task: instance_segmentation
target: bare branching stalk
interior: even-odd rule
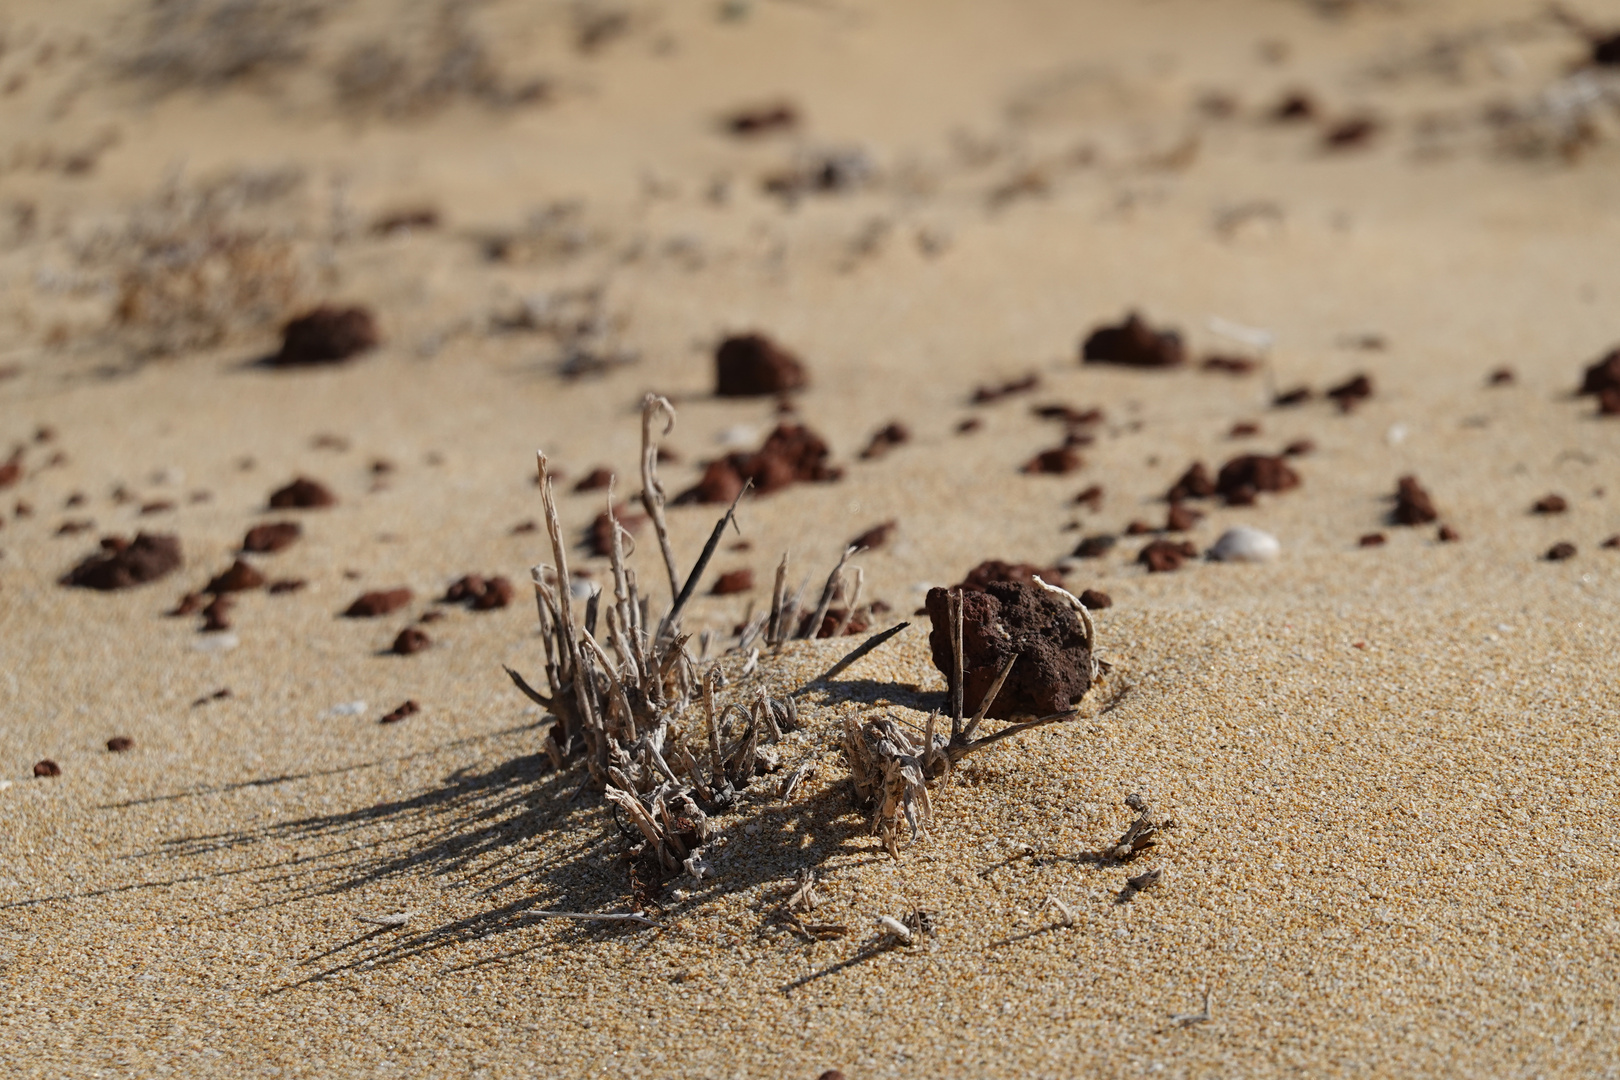
[[[669,578],[670,594],[672,599],[680,594],[679,576],[664,514],[666,495],[657,476],[657,437],[654,433],[654,427],[660,417],[664,417],[665,425],[661,434],[666,435],[672,431],[675,423],[675,410],[667,398],[649,393],[643,398],[641,475],[643,487],[641,495],[642,503],[654,525]]]

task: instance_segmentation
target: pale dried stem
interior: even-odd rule
[[[789,553],[784,553],[776,571],[769,625],[766,641],[770,647],[779,648],[786,635],[782,623],[783,606],[785,598],[786,580],[789,563]]]
[[[650,392],[643,398],[641,475],[643,487],[641,495],[642,502],[655,528],[668,574],[672,604],[680,592],[679,576],[664,514],[665,493],[657,476],[657,447],[654,426],[661,413],[665,419],[664,435],[672,432],[675,422],[675,411],[668,399]]]

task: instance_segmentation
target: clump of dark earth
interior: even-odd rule
[[[1603,541],[1601,547],[1605,549],[1620,549],[1620,534],[1616,534]]]
[[[441,216],[436,208],[429,206],[399,208],[385,212],[373,220],[369,230],[375,235],[384,236],[399,232],[407,232],[413,230],[430,230],[438,227],[441,222]]]
[[[1314,99],[1304,91],[1297,90],[1286,93],[1269,111],[1268,116],[1273,122],[1284,123],[1303,122],[1315,119],[1319,111]]]
[[[1258,492],[1282,492],[1300,486],[1300,478],[1282,456],[1243,455],[1232,459],[1222,466],[1215,483],[1216,491],[1224,497],[1229,505],[1252,505]]]
[[[423,651],[431,646],[431,640],[426,633],[413,627],[406,627],[396,636],[390,648],[391,653],[404,656],[411,655]]]
[[[132,749],[135,744],[133,738],[126,736],[115,736],[106,741],[106,748],[109,752],[118,753],[126,752]]]
[[[337,497],[324,485],[318,481],[305,477],[299,477],[270,494],[268,506],[273,509],[306,509],[327,508],[337,504]]]
[[[141,505],[138,512],[142,515],[148,515],[171,511],[176,507],[174,501],[161,499],[147,502]]]
[[[1593,35],[1591,43],[1591,61],[1594,65],[1614,67],[1620,66],[1620,32]]]
[[[1042,384],[1038,373],[1031,372],[1027,375],[997,384],[982,384],[976,388],[970,400],[972,404],[983,405],[996,402],[1006,397],[1035,390]],[[960,424],[958,430],[962,430]]]
[[[1533,513],[1546,515],[1565,513],[1569,507],[1567,501],[1563,496],[1556,494],[1549,494],[1537,500],[1531,508]]]
[[[87,557],[60,579],[62,585],[108,591],[129,588],[157,580],[179,568],[182,562],[180,542],[177,537],[170,535],[139,533],[132,542],[117,536],[106,536],[101,541],[101,550]]]
[[[1260,425],[1252,421],[1241,421],[1233,424],[1229,431],[1229,437],[1236,439],[1254,436],[1260,434]]]
[[[185,594],[172,610],[168,611],[166,615],[172,617],[183,617],[193,615],[200,611],[207,601],[206,593],[200,592],[190,592]]]
[[[413,597],[412,589],[402,587],[393,589],[367,592],[358,597],[344,610],[343,615],[349,618],[364,618],[377,617],[389,614],[409,604]]]
[[[191,702],[191,708],[202,707],[215,701],[226,700],[233,697],[233,691],[227,687],[203,695]]]
[[[288,547],[301,537],[302,529],[299,523],[291,521],[265,523],[253,527],[245,534],[241,549],[245,553],[254,553],[265,554],[278,552]]]
[[[33,765],[32,775],[37,778],[50,778],[59,777],[62,771],[60,767],[53,759],[43,759]]]
[[[1293,441],[1283,448],[1282,455],[1286,457],[1293,457],[1309,455],[1315,451],[1316,445],[1314,441],[1308,438]]]
[[[1031,410],[1032,414],[1042,419],[1059,421],[1070,427],[1076,427],[1100,424],[1106,419],[1102,409],[1095,407],[1084,409],[1061,403],[1034,406]]]
[[[379,724],[390,724],[398,722],[421,711],[418,703],[413,699],[408,699],[380,719]]]
[[[1146,567],[1149,573],[1169,572],[1180,569],[1186,561],[1197,556],[1197,548],[1189,541],[1176,542],[1165,539],[1157,539],[1145,545],[1138,554],[1137,561]]]
[[[1202,517],[1202,513],[1178,503],[1174,503],[1169,507],[1164,532],[1184,532],[1192,529]]]
[[[1582,385],[1578,393],[1582,395],[1601,395],[1608,391],[1620,391],[1620,347],[1617,347],[1587,367],[1584,372]]]
[[[1082,362],[1112,364],[1136,367],[1158,368],[1178,366],[1186,362],[1186,352],[1180,335],[1173,331],[1158,331],[1149,326],[1134,310],[1128,314],[1124,322],[1115,326],[1103,326],[1093,331],[1084,341],[1081,351]]]
[[[1442,524],[1437,531],[1437,541],[1444,543],[1452,543],[1460,540],[1460,534],[1450,525]]]
[[[233,598],[228,594],[218,594],[202,610],[204,621],[202,632],[221,632],[231,628],[230,614],[234,604]]]
[[[744,568],[724,573],[718,576],[712,590],[714,595],[730,595],[749,591],[754,588],[754,578],[752,569]]]
[[[838,626],[844,619],[849,610],[845,607],[830,608],[824,617],[821,625],[814,634],[815,638],[830,638],[836,635]],[[858,609],[849,619],[848,625],[844,629],[844,636],[858,635],[867,632],[872,625],[867,611]],[[809,637],[814,616],[814,612],[806,614],[801,618],[798,633],[800,637]]]
[[[1113,602],[1109,594],[1095,589],[1086,589],[1079,596],[1080,601],[1090,610],[1099,610],[1106,609],[1112,606]]]
[[[1079,453],[1070,446],[1064,445],[1039,452],[1021,467],[1021,472],[1033,475],[1043,474],[1052,475],[1063,475],[1077,470],[1083,466],[1083,459]]]
[[[961,421],[956,425],[955,430],[957,434],[968,434],[979,430],[982,426],[982,421],[978,418],[972,416]]]
[[[1040,567],[1027,563],[1009,563],[999,560],[987,560],[975,566],[955,588],[968,592],[981,592],[996,584],[1033,585],[1036,575],[1049,584],[1061,584],[1065,573],[1058,567]]]
[[[1156,531],[1150,523],[1140,519],[1135,519],[1128,523],[1125,529],[1125,534],[1129,536],[1136,536],[1152,534]]]
[[[613,482],[615,473],[610,469],[605,467],[597,467],[587,474],[574,485],[573,492],[580,493],[605,489]]]
[[[76,535],[82,532],[91,531],[94,527],[94,521],[85,519],[67,520],[62,522],[55,531],[54,536],[69,536]]]
[[[791,201],[808,194],[834,194],[855,189],[869,180],[874,171],[870,158],[860,149],[838,149],[814,154],[791,167],[765,176],[762,185],[765,191]]]
[[[1191,498],[1205,498],[1213,496],[1217,491],[1215,482],[1202,462],[1195,462],[1179,477],[1166,494],[1167,501],[1175,503]]]
[[[535,533],[539,531],[539,525],[537,521],[533,519],[527,519],[514,525],[508,530],[508,534],[515,536]]]
[[[1571,543],[1566,541],[1554,544],[1545,554],[1544,558],[1548,561],[1562,561],[1570,558],[1577,554],[1577,548]]]
[[[268,366],[284,368],[322,365],[340,363],[377,346],[380,338],[375,319],[369,309],[359,306],[344,307],[323,305],[289,321],[283,329],[283,340],[280,350],[265,361]]]
[[[801,423],[785,422],[778,425],[759,450],[752,453],[738,452],[709,463],[699,484],[677,496],[676,504],[705,503],[731,503],[742,490],[745,481],[752,480],[755,492],[763,495],[777,492],[797,482],[832,482],[842,478],[843,470],[830,463],[830,451],[825,440]]]
[[[241,559],[236,559],[230,568],[211,579],[203,591],[209,594],[218,595],[252,590],[263,586],[266,581],[265,576],[256,568]]]
[[[1413,526],[1437,521],[1438,515],[1431,497],[1414,476],[1409,475],[1399,478],[1395,495],[1395,504],[1390,517],[1395,524]]]
[[[890,540],[897,529],[897,521],[892,519],[873,526],[851,540],[849,546],[871,551],[884,547]]]
[[[622,503],[615,507],[611,515],[605,510],[598,514],[587,531],[586,543],[589,550],[593,555],[605,557],[612,555],[614,535],[614,522],[634,536],[647,522],[646,515],[630,513],[627,506]]]
[[[1605,389],[1598,395],[1599,403],[1599,415],[1606,416],[1620,415],[1620,389]]]
[[[859,455],[862,460],[873,460],[883,456],[896,447],[910,441],[911,435],[909,428],[898,420],[886,425],[873,435],[868,444]]]
[[[442,599],[444,603],[464,603],[474,611],[484,611],[500,609],[509,605],[515,596],[515,587],[508,578],[498,575],[485,576],[476,574],[467,574],[453,582],[447,589]]]
[[[1348,413],[1363,401],[1373,397],[1373,386],[1371,378],[1363,373],[1357,373],[1342,383],[1327,390],[1324,395],[1336,402],[1342,412]]]
[[[798,357],[763,334],[752,333],[725,338],[716,351],[716,395],[722,397],[770,396],[804,388],[808,382],[805,367]]]
[[[289,579],[279,579],[271,582],[267,587],[267,592],[272,595],[282,595],[300,591],[307,586],[307,580],[299,578],[291,578]]]
[[[1073,500],[1073,504],[1085,506],[1093,512],[1099,511],[1104,497],[1104,490],[1102,486],[1093,484],[1087,487],[1077,494]]]
[[[1510,367],[1500,367],[1491,372],[1487,381],[1489,386],[1500,386],[1511,385],[1516,382],[1516,372]]]
[[[24,472],[23,460],[25,452],[21,446],[14,450],[6,461],[0,464],[0,489],[8,488],[21,480]]]
[[[1323,146],[1330,150],[1346,150],[1360,147],[1369,143],[1381,130],[1382,124],[1377,118],[1369,116],[1356,116],[1337,122],[1326,130],[1322,137]]]
[[[801,118],[798,110],[791,102],[778,102],[769,104],[741,109],[727,116],[724,121],[724,129],[735,136],[752,137],[781,132],[791,131],[799,125]]]
[[[1370,547],[1383,546],[1387,541],[1386,537],[1381,531],[1362,535],[1358,540],[1358,546],[1365,548]]]
[[[1308,386],[1300,386],[1287,391],[1278,393],[1273,399],[1273,404],[1278,407],[1289,407],[1302,404],[1311,399],[1312,391]]]
[[[1241,376],[1253,373],[1259,366],[1259,362],[1253,358],[1227,355],[1210,355],[1205,357],[1200,366],[1203,370]]]
[[[1108,554],[1117,545],[1117,537],[1110,534],[1099,534],[1083,538],[1073,552],[1074,556],[1080,558],[1099,558]]]
[[[987,715],[999,719],[1048,715],[1065,711],[1081,700],[1092,683],[1091,646],[1072,606],[1036,585],[1012,581],[992,581],[981,590],[962,592],[962,699],[966,713],[976,713],[1004,665],[1014,656],[1018,658],[996,699],[988,705]],[[948,589],[931,588],[925,606],[932,620],[930,643],[934,664],[945,676],[949,690],[956,690]]]

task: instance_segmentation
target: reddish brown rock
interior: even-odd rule
[[[605,510],[599,513],[588,530],[586,542],[589,550],[593,555],[605,557],[612,555],[614,532],[614,519],[626,531],[633,535],[639,532],[648,520],[645,515],[631,513],[626,505],[622,503],[615,507],[611,515]]]
[[[809,383],[804,366],[796,356],[763,334],[753,333],[726,338],[716,351],[716,395],[722,397],[770,396],[804,388]]]
[[[1514,384],[1516,380],[1516,372],[1510,367],[1505,366],[1492,370],[1486,383],[1490,386],[1505,386]]]
[[[133,738],[126,736],[115,736],[106,741],[106,748],[109,752],[118,753],[126,752],[132,749],[135,744]]]
[[[432,643],[428,635],[424,632],[413,627],[407,627],[398,633],[389,650],[395,654],[405,656],[421,652],[430,647]]]
[[[611,469],[604,467],[597,467],[580,479],[573,487],[573,491],[577,493],[606,489],[614,481],[614,474]]]
[[[1058,567],[1040,567],[1027,563],[1012,564],[999,560],[987,560],[974,567],[961,582],[954,586],[966,592],[983,592],[992,584],[1008,584],[1033,585],[1036,575],[1048,584],[1061,585],[1065,573]]]
[[[62,585],[108,591],[133,587],[160,579],[180,567],[182,560],[179,540],[176,536],[140,533],[132,542],[113,536],[102,538],[100,551],[87,557],[60,579]]]
[[[1565,541],[1554,544],[1545,554],[1544,558],[1548,561],[1562,561],[1574,557],[1577,553],[1577,549],[1572,543]]]
[[[675,503],[729,503],[737,496],[746,480],[752,480],[757,494],[771,494],[799,482],[832,482],[841,478],[844,471],[830,463],[830,451],[824,439],[802,424],[785,422],[777,426],[759,450],[752,453],[737,452],[709,464],[699,484],[678,495]]]
[[[1395,495],[1395,505],[1391,514],[1392,522],[1399,525],[1412,526],[1434,522],[1439,518],[1431,497],[1414,476],[1408,475],[1399,478]]]
[[[976,388],[970,400],[972,404],[979,405],[991,404],[1011,395],[1030,392],[1038,388],[1041,384],[1040,376],[1032,371],[1028,375],[998,383],[982,384]]]
[[[203,632],[222,632],[230,629],[232,625],[230,618],[231,611],[234,605],[234,600],[228,593],[215,596],[202,610],[204,621],[202,628]]]
[[[874,434],[868,444],[859,455],[862,460],[874,460],[883,456],[896,447],[910,441],[911,435],[909,428],[899,421],[892,421]]]
[[[1364,548],[1382,546],[1387,542],[1386,536],[1380,532],[1365,534],[1358,538],[1358,546]]]
[[[1083,466],[1083,457],[1071,447],[1066,445],[1039,452],[1021,467],[1021,472],[1033,475],[1041,474],[1060,475],[1075,471]]]
[[[282,595],[302,591],[307,585],[307,580],[299,578],[273,580],[267,587],[267,591],[272,595]]]
[[[1253,373],[1260,365],[1254,358],[1225,355],[1210,355],[1203,360],[1201,366],[1203,370],[1241,376]]]
[[[799,126],[801,119],[799,111],[791,102],[783,101],[741,109],[727,116],[723,122],[724,129],[735,136],[752,137],[789,131]]]
[[[421,711],[419,704],[413,699],[408,699],[393,710],[381,717],[379,721],[380,724],[390,724],[398,722]]]
[[[215,595],[246,591],[262,587],[266,581],[264,575],[253,566],[237,558],[230,568],[211,579],[203,591]]]
[[[1165,531],[1170,532],[1184,532],[1193,528],[1203,515],[1199,512],[1181,504],[1172,504],[1168,510]]]
[[[302,529],[299,523],[291,521],[265,523],[255,526],[245,534],[241,548],[244,553],[258,553],[262,554],[279,552],[290,546],[302,536]]]
[[[992,581],[981,591],[964,591],[961,595],[963,618],[963,702],[966,713],[976,713],[1005,663],[1014,655],[1018,658],[997,698],[989,704],[987,715],[999,719],[1048,715],[1069,709],[1082,698],[1091,685],[1093,657],[1074,608],[1046,590],[1020,582]],[[926,608],[932,620],[930,643],[934,664],[945,676],[949,689],[956,690],[948,590],[934,587],[927,595]]]
[[[59,777],[62,771],[60,767],[53,759],[43,759],[33,765],[32,775],[37,778],[50,778]]]
[[[1306,438],[1292,441],[1282,451],[1283,456],[1288,457],[1304,456],[1313,453],[1317,447],[1313,440]]]
[[[265,361],[271,367],[302,367],[340,363],[378,346],[380,339],[374,316],[368,309],[358,306],[343,307],[323,305],[293,319],[284,326],[281,349]]]
[[[860,548],[866,550],[876,550],[885,546],[897,530],[897,522],[891,519],[868,529],[851,540],[849,546]]]
[[[1166,496],[1167,501],[1174,503],[1191,498],[1206,498],[1216,494],[1216,485],[1203,462],[1194,462],[1170,488]]]
[[[1343,412],[1349,412],[1362,402],[1373,396],[1373,384],[1371,378],[1363,372],[1352,376],[1344,382],[1327,390],[1324,395],[1335,401]]]
[[[411,602],[413,593],[411,589],[402,587],[393,589],[367,592],[358,597],[344,610],[343,615],[349,618],[367,618],[383,616],[403,608]]]
[[[12,453],[6,461],[0,464],[0,489],[11,487],[21,480],[24,473],[23,458],[24,452],[22,448],[18,447]]]
[[[1158,331],[1153,329],[1135,312],[1130,312],[1123,323],[1115,326],[1103,326],[1093,331],[1084,341],[1081,351],[1082,363],[1101,363],[1137,367],[1161,368],[1178,366],[1186,362],[1186,353],[1180,335],[1173,331]]]
[[[1109,553],[1117,543],[1117,537],[1109,534],[1099,534],[1083,538],[1074,550],[1073,555],[1079,558],[1100,558]]]
[[[1620,391],[1620,347],[1617,347],[1587,367],[1584,371],[1582,384],[1578,394],[1583,395],[1598,395],[1607,390]]]
[[[337,504],[337,498],[326,486],[315,480],[305,477],[299,477],[271,494],[268,505],[273,509],[304,509],[327,508]]]
[[[1080,601],[1090,610],[1103,610],[1111,607],[1113,603],[1110,594],[1094,589],[1087,589],[1079,594]]]
[[[1567,499],[1558,494],[1549,494],[1537,500],[1532,507],[1532,513],[1543,515],[1561,514],[1567,511],[1568,507]]]
[[[1196,557],[1197,549],[1190,541],[1177,542],[1162,539],[1152,541],[1142,548],[1136,560],[1146,567],[1150,573],[1170,572],[1180,569],[1188,559]]]
[[[1076,495],[1073,501],[1075,505],[1085,506],[1094,513],[1100,510],[1104,496],[1104,490],[1102,486],[1093,484],[1084,489]]]
[[[1256,492],[1283,492],[1299,486],[1301,479],[1282,456],[1243,455],[1232,459],[1223,465],[1216,479],[1215,488],[1231,505],[1246,505],[1252,502]]]
[[[1460,541],[1460,534],[1450,525],[1442,524],[1437,531],[1437,540],[1442,543],[1451,543]]]
[[[712,589],[713,595],[730,595],[749,591],[754,588],[754,578],[752,569],[745,568],[720,574]]]
[[[474,611],[486,611],[506,608],[516,596],[515,586],[506,576],[467,574],[452,583],[442,598],[442,602],[467,604]]]

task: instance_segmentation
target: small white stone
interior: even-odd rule
[[[592,582],[584,580],[575,580],[570,586],[570,593],[573,598],[579,600],[588,600],[599,588]]]
[[[240,640],[234,633],[222,632],[215,632],[200,635],[192,641],[192,648],[200,652],[213,654],[231,651],[238,647]]]
[[[1405,441],[1409,433],[1409,429],[1405,424],[1397,422],[1393,424],[1387,429],[1385,437],[1388,446],[1397,446]]]
[[[1236,562],[1268,562],[1277,558],[1280,553],[1280,545],[1276,537],[1259,529],[1245,526],[1240,526],[1225,531],[1209,551],[1209,557],[1217,561]]]
[[[360,700],[337,704],[329,709],[326,715],[331,716],[353,716],[365,714],[367,708],[367,702]]]
[[[757,437],[757,431],[754,427],[744,424],[738,424],[724,429],[717,435],[717,440],[721,445],[735,447],[752,445]]]

